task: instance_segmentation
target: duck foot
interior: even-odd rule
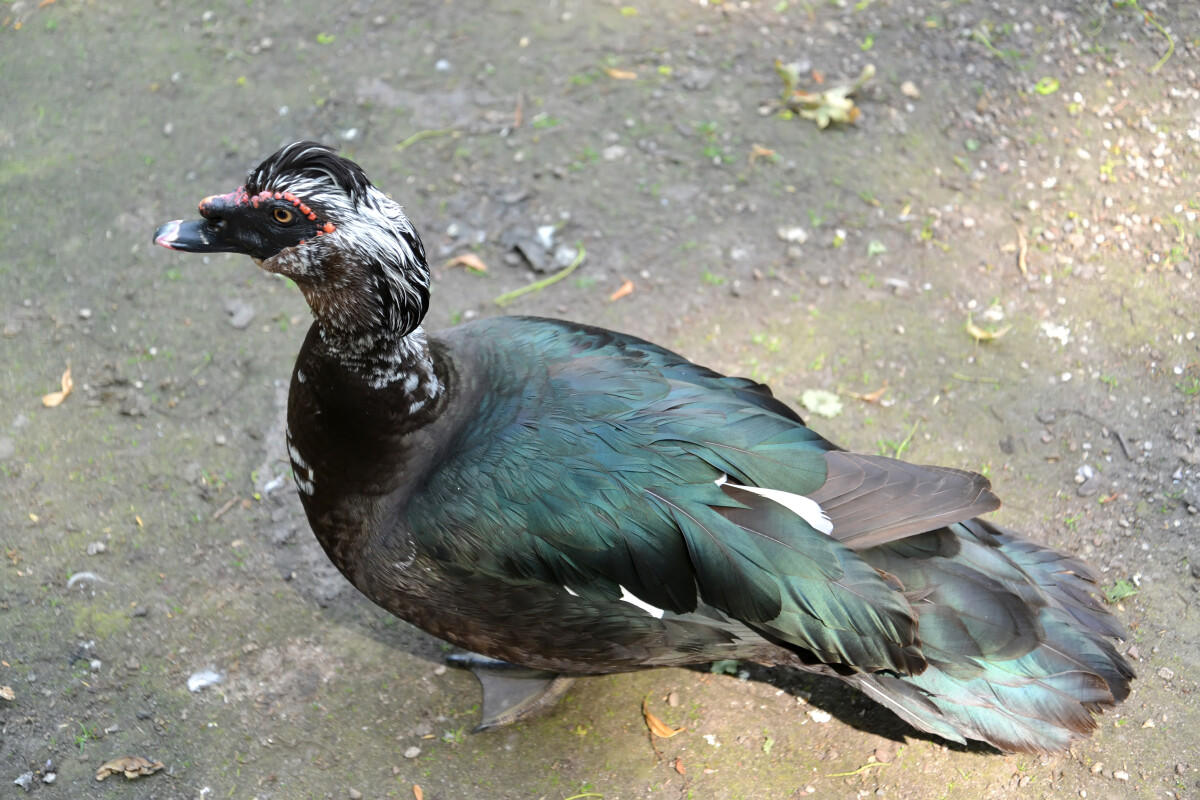
[[[483,732],[518,721],[532,718],[553,707],[576,678],[549,671],[533,669],[471,653],[449,655],[446,660],[453,666],[470,669],[479,681],[483,691],[482,720],[473,732]]]

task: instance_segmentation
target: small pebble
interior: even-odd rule
[[[92,318],[92,310],[89,308],[81,308],[78,312],[78,316],[82,319],[86,320]]]
[[[224,677],[222,674],[210,669],[206,669],[195,672],[188,678],[187,685],[190,692],[198,692],[207,687],[221,683]]]
[[[668,694],[667,701],[669,706],[674,707],[678,707],[681,702],[678,692],[673,691]]]
[[[215,444],[219,446],[224,446],[227,444],[227,440],[224,434],[217,434],[214,440]]]
[[[86,547],[86,554],[91,556],[106,552],[106,545],[102,542],[91,542]]]
[[[251,304],[239,298],[235,298],[228,301],[224,304],[224,308],[229,317],[229,323],[235,328],[240,330],[248,327],[255,317],[255,307]]]
[[[421,754],[421,749],[416,746],[411,746],[406,749],[403,755],[407,759],[413,759],[417,757]]]
[[[1161,678],[1165,680],[1172,680],[1175,676],[1175,672],[1171,669],[1167,667],[1162,667],[1157,671],[1157,675]]]
[[[1103,762],[1097,762],[1092,765],[1091,770],[1092,774],[1100,774],[1103,770]]]
[[[1115,770],[1113,773],[1113,778],[1117,780],[1124,781],[1128,781],[1130,777],[1128,772],[1121,770]]]
[[[793,227],[780,226],[777,230],[777,234],[780,239],[785,242],[802,244],[806,242],[808,238],[807,232],[802,228],[793,226]]]
[[[903,95],[911,99],[919,99],[921,95],[919,88],[911,81],[905,81],[900,85],[900,90]]]
[[[353,788],[348,790],[348,797],[352,800],[361,800],[363,796],[361,792]]]

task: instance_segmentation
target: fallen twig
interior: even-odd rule
[[[451,128],[433,129],[420,131],[410,136],[396,145],[395,150],[400,151],[405,149],[411,145],[422,140],[447,135],[451,135],[456,133],[455,129]]]
[[[1128,442],[1120,431],[1088,413],[1077,409],[1055,409],[1055,413],[1068,414],[1074,414],[1082,417],[1100,426],[1102,435],[1116,439],[1122,450],[1126,458],[1132,462],[1136,459]]]
[[[866,764],[855,770],[847,772],[830,774],[826,777],[849,777],[864,773],[870,769],[876,767],[887,767],[893,765],[890,763],[877,762]]]
[[[539,291],[565,278],[582,264],[585,256],[585,250],[581,241],[578,245],[578,254],[572,263],[558,272],[544,279],[512,291],[502,294],[493,301],[502,308],[522,296],[528,293]]]
[[[1028,241],[1021,227],[1017,226],[1017,233],[1019,245],[1018,249],[1017,264],[1022,276],[1028,276],[1027,261]]]
[[[217,520],[233,507],[235,503],[242,499],[240,496],[235,496],[228,501],[211,516],[211,520]]]
[[[984,377],[974,378],[954,371],[951,375],[953,379],[969,383],[979,383],[998,384],[1000,379]]]
[[[1174,40],[1158,21],[1152,13],[1145,10],[1140,7],[1138,0],[1125,0],[1124,5],[1134,9],[1143,15],[1144,21],[1150,23],[1164,36],[1168,43],[1168,50],[1162,57],[1149,71],[1152,74],[1158,72],[1172,56],[1174,52],[1175,46]]]
[[[896,448],[895,453],[895,458],[899,459],[902,454],[909,446],[919,426],[919,420],[914,424],[905,438]]]

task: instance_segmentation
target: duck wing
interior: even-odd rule
[[[855,476],[872,474],[861,461],[827,460],[838,452],[758,383],[720,375],[634,337],[552,320],[503,318],[457,329],[447,345],[472,366],[474,413],[467,415],[444,459],[408,504],[408,524],[423,549],[448,563],[463,565],[513,585],[550,584],[597,602],[617,603],[627,593],[654,609],[685,616],[706,603],[781,642],[802,647],[824,661],[868,670],[889,669],[905,674],[923,669],[911,607],[896,585],[838,540],[838,519],[854,505],[838,499],[871,495],[863,480],[844,481],[825,493],[833,501],[832,532],[813,496],[830,482],[830,465],[852,464]],[[971,501],[952,503],[972,516]],[[911,529],[912,509],[902,515]],[[912,478],[905,486],[926,485]],[[871,528],[861,521],[853,531]]]

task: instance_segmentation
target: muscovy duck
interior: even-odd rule
[[[167,222],[153,241],[176,251],[245,253],[262,269],[294,280],[316,316],[295,364],[289,397],[287,438],[294,478],[310,524],[332,562],[361,592],[388,611],[482,657],[464,657],[484,684],[484,728],[528,715],[560,696],[569,676],[738,659],[838,676],[919,729],[954,741],[983,740],[1004,751],[1046,752],[1065,748],[1097,727],[1092,715],[1127,698],[1133,670],[1110,642],[1124,631],[1096,598],[1096,576],[1085,564],[977,517],[999,506],[987,480],[973,473],[845,452],[818,435],[762,384],[716,373],[639,338],[570,322],[524,317],[486,319],[429,335],[420,327],[429,302],[429,271],[420,238],[398,205],[373,186],[360,166],[311,141],[287,145],[250,172],[241,188],[200,202],[201,220]]]

